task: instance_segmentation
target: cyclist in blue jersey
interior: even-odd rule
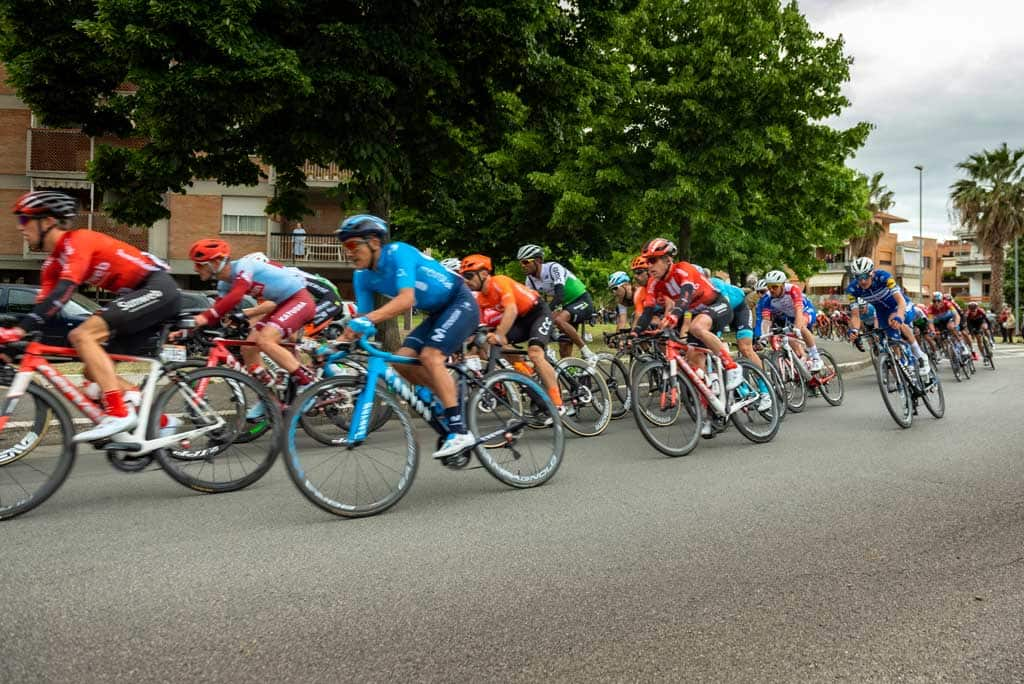
[[[249,373],[265,384],[273,383],[273,378],[261,363],[260,352],[264,353],[279,366],[287,371],[300,388],[316,381],[313,372],[301,364],[291,351],[282,346],[281,342],[294,334],[315,316],[316,305],[307,287],[306,278],[302,272],[269,262],[258,253],[248,255],[234,261],[230,261],[230,246],[221,239],[202,239],[193,244],[188,253],[201,280],[216,279],[219,297],[210,309],[195,317],[195,325],[199,327],[215,323],[233,310],[247,293],[266,302],[256,307],[259,314],[266,314],[253,325],[248,339],[256,345],[242,347],[241,352]]]
[[[395,317],[415,307],[429,316],[407,336],[397,354],[420,359],[420,365],[396,364],[394,369],[412,384],[429,387],[444,409],[444,416],[449,433],[433,458],[443,458],[457,454],[475,445],[476,439],[467,430],[454,381],[446,367],[447,357],[461,348],[462,343],[473,333],[479,322],[479,309],[471,292],[462,278],[407,243],[389,241],[388,224],[374,215],[363,214],[350,217],[341,224],[337,234],[357,269],[353,278],[358,315],[348,323],[348,330],[342,339],[354,339],[360,335],[374,333],[377,324]],[[391,300],[379,308],[374,307],[373,294],[383,294]]]
[[[852,339],[859,335],[861,323],[860,310],[865,304],[872,304],[875,309],[877,327],[888,326],[891,334],[900,335],[909,343],[918,360],[919,373],[922,379],[928,379],[931,373],[928,358],[918,343],[911,326],[916,316],[916,309],[909,305],[901,290],[890,273],[880,269],[875,269],[873,261],[867,257],[858,257],[849,266],[852,281],[846,289],[850,299],[851,315],[849,335]]]

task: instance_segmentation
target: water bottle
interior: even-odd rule
[[[707,376],[703,368],[695,368],[695,373],[701,384],[707,386]]]
[[[470,370],[476,372],[482,371],[482,366],[481,359],[477,356],[466,356],[465,361],[466,367]]]

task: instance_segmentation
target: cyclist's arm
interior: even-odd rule
[[[68,301],[77,289],[78,284],[71,280],[61,279],[56,284],[34,308],[19,320],[17,327],[27,333],[40,327],[48,320],[57,314]]]
[[[365,317],[375,324],[394,318],[408,310],[412,309],[415,304],[415,287],[408,287],[400,289],[395,297],[379,308],[366,314]]]
[[[906,321],[906,310],[907,306],[906,301],[901,292],[895,290],[892,295],[897,303],[897,315],[902,321]]]
[[[550,308],[554,311],[560,307],[564,296],[564,289],[566,277],[564,269],[558,264],[552,263],[549,273],[552,279],[553,295],[552,299],[550,303]]]
[[[197,318],[197,322],[202,325],[206,325],[214,321],[218,321],[234,309],[244,296],[252,287],[253,281],[243,277],[238,277],[235,281],[231,289],[226,294],[215,301],[211,308],[201,314]]]
[[[248,318],[253,318],[273,312],[278,306],[277,302],[269,301],[264,301],[251,308],[243,309],[242,312]]]

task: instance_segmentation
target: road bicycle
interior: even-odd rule
[[[105,453],[112,466],[124,472],[139,472],[156,460],[170,477],[193,490],[209,493],[239,490],[258,480],[270,468],[277,453],[281,413],[275,409],[268,416],[273,432],[259,449],[240,450],[234,439],[244,429],[246,405],[265,400],[266,391],[249,377],[225,368],[200,369],[186,373],[166,369],[162,360],[112,353],[113,361],[149,365],[140,390],[139,421],[133,430],[92,444]],[[45,345],[30,338],[0,347],[1,355],[19,362],[0,406],[0,519],[14,517],[37,506],[53,494],[68,476],[77,454],[78,443],[73,441],[76,429],[67,406],[75,408],[94,424],[104,416],[99,406],[49,363],[51,359],[78,360],[75,349]],[[56,439],[43,439],[47,426]]]
[[[975,371],[975,365],[967,346],[961,339],[946,328],[942,328],[940,332],[940,346],[944,354],[949,361],[951,369],[957,382],[970,378]]]
[[[983,365],[995,371],[993,349],[993,343],[988,332],[984,331],[980,331],[977,333],[972,333],[973,337],[978,346]]]
[[[765,336],[764,345],[767,350],[764,359],[778,372],[784,390],[786,409],[797,413],[805,408],[807,396],[819,393],[832,406],[841,405],[844,395],[844,387],[841,373],[831,353],[823,349],[818,349],[823,365],[820,371],[812,372],[806,367],[804,360],[795,352],[794,343],[803,344],[791,326],[772,327],[771,335]]]
[[[284,418],[284,454],[289,475],[302,494],[316,506],[342,517],[359,517],[379,514],[397,503],[410,488],[418,466],[418,448],[409,412],[416,412],[437,433],[439,446],[447,433],[441,406],[426,388],[410,385],[389,364],[418,364],[417,359],[391,354],[374,347],[363,336],[357,345],[369,356],[366,376],[324,378],[300,393]],[[478,437],[474,446],[458,454],[438,460],[451,469],[466,468],[474,454],[483,467],[500,482],[515,488],[537,487],[551,479],[561,464],[564,451],[564,431],[555,406],[538,383],[511,370],[482,376],[465,361],[447,364],[455,376],[458,395],[470,431]],[[302,442],[300,420],[305,413],[332,404],[345,418],[330,446]],[[370,431],[371,414],[378,402],[390,408],[390,419],[377,430]],[[325,357],[328,364],[346,357],[352,346],[343,344]],[[545,430],[529,429],[539,410],[549,424]]]
[[[878,349],[878,359],[875,365],[876,377],[886,408],[896,423],[902,428],[909,428],[917,412],[918,402],[923,402],[930,413],[936,418],[942,418],[945,410],[943,387],[935,368],[931,367],[927,376],[921,378],[919,362],[910,345],[902,337],[899,331],[875,329],[860,335],[872,339]]]
[[[660,333],[660,357],[641,364],[635,373],[631,389],[634,400],[634,416],[638,427],[646,440],[660,452],[673,457],[688,455],[698,444],[705,421],[710,421],[711,437],[725,430],[730,422],[749,440],[756,443],[769,442],[777,434],[780,423],[778,402],[766,374],[746,358],[736,361],[743,373],[742,382],[733,390],[725,390],[725,374],[721,359],[705,347],[683,342],[671,328]],[[702,354],[704,361],[701,368],[695,370],[686,360],[686,353],[691,350]]]

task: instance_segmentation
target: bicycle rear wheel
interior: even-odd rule
[[[818,387],[824,399],[832,406],[837,406],[842,403],[844,395],[843,377],[833,357],[827,350],[818,350],[823,363],[823,368],[817,375],[819,382]]]
[[[936,418],[943,418],[945,409],[944,391],[936,370],[932,368],[928,383],[925,384],[922,391],[921,397],[928,411]]]
[[[418,447],[410,418],[392,394],[378,392],[377,388],[364,387],[363,391],[377,391],[374,401],[388,408],[390,418],[378,429],[368,433],[363,443],[347,444],[347,432],[338,436],[332,445],[317,444],[305,436],[300,424],[301,418],[312,402],[322,406],[333,401],[339,403],[338,411],[351,420],[355,397],[351,396],[351,378],[337,377],[322,380],[302,392],[285,415],[283,448],[285,463],[291,480],[305,497],[316,506],[335,515],[353,518],[378,514],[395,505],[410,490],[418,465]]]
[[[780,422],[778,404],[775,398],[768,376],[747,359],[742,359],[738,362],[743,374],[743,381],[732,393],[732,403],[753,399],[753,401],[743,408],[731,414],[730,418],[739,432],[754,443],[765,443],[772,440],[778,432]],[[760,398],[765,395],[773,399],[766,408],[760,408]]]
[[[6,425],[0,433],[0,520],[12,518],[34,508],[53,495],[67,477],[73,464],[77,446],[71,441],[74,429],[69,413],[54,395],[34,383],[29,383],[25,394],[13,410]]]
[[[147,439],[177,435],[209,426],[219,419],[224,421],[222,426],[195,437],[185,438],[169,447],[154,452],[155,457],[169,476],[186,487],[205,493],[220,493],[239,490],[257,481],[270,469],[279,450],[282,419],[276,401],[270,397],[266,388],[251,376],[222,367],[212,367],[192,371],[181,377],[169,376],[170,382],[155,396],[147,430]],[[265,425],[260,434],[242,443],[237,437],[251,429],[246,420],[247,408],[264,403],[265,410],[262,420]],[[163,420],[170,421],[166,427],[160,427]]]
[[[613,420],[623,417],[630,410],[629,373],[624,364],[615,356],[606,352],[598,353],[598,367],[608,388],[612,403],[612,412],[611,416]]]
[[[484,441],[474,449],[477,457],[490,474],[506,485],[517,488],[528,488],[542,485],[553,477],[561,464],[564,453],[564,431],[555,406],[544,390],[535,382],[516,372],[500,372],[486,377],[468,399],[466,419],[471,432]],[[552,425],[544,429],[529,429],[539,413],[551,417]]]
[[[876,369],[876,373],[879,386],[887,410],[898,425],[903,428],[910,428],[912,421],[912,414],[913,410],[911,393],[891,354],[880,354]]]
[[[555,367],[556,375],[566,411],[562,416],[562,422],[567,429],[582,437],[589,437],[601,434],[610,424],[612,413],[612,404],[609,391],[600,371],[592,368],[584,360],[573,357],[565,357],[559,361]]]
[[[794,413],[802,412],[806,405],[807,395],[807,389],[799,370],[794,365],[800,361],[794,359],[789,355],[783,352],[772,352],[771,357],[771,363],[776,367],[783,382],[787,409]]]
[[[661,360],[652,360],[637,368],[631,390],[634,406],[634,417],[638,427],[646,440],[656,449],[667,456],[680,457],[692,452],[699,442],[703,410],[695,388],[687,377],[679,374],[671,377],[668,364]]]

